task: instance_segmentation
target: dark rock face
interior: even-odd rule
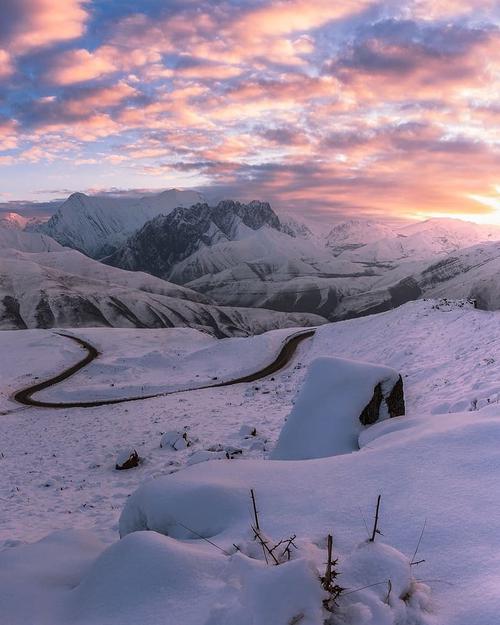
[[[388,397],[386,397],[386,403],[388,408],[389,414],[391,418],[405,415],[405,405],[404,390],[403,381],[401,375],[400,375],[397,382],[392,389]]]
[[[255,201],[245,204],[231,200],[220,201],[217,206],[211,207],[207,204],[197,204],[188,208],[177,208],[166,216],[159,216],[146,223],[140,230],[131,237],[123,247],[114,254],[103,260],[107,264],[129,270],[144,271],[161,278],[168,278],[175,264],[187,258],[203,246],[209,246],[221,241],[234,240],[240,225],[256,230],[266,226],[280,231],[281,226],[279,219],[268,203]]]
[[[419,285],[415,279],[411,277],[409,277],[402,280],[397,284],[389,288],[389,292],[391,297],[391,307],[395,308],[407,302],[416,300],[422,295],[422,291]]]
[[[382,388],[382,383],[380,382],[375,386],[373,395],[371,400],[365,407],[359,417],[360,422],[364,425],[371,425],[379,420],[382,403],[385,400],[389,414],[391,418],[405,415],[405,405],[403,381],[401,375],[388,394],[384,395]]]
[[[379,419],[380,413],[380,409],[382,402],[383,398],[382,387],[380,382],[375,387],[373,396],[369,403],[365,407],[362,412],[359,418],[360,422],[364,425],[370,425],[374,423]]]
[[[22,317],[20,313],[20,305],[17,299],[10,295],[6,295],[2,301],[4,309],[3,315],[1,316],[0,321],[12,322],[14,326],[19,329],[26,329],[27,326]]]
[[[41,290],[39,301],[36,308],[36,314],[35,312],[37,327],[42,328],[49,328],[54,327],[55,323],[55,318],[52,310],[47,296],[45,292]]]

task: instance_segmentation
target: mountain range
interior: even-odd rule
[[[139,198],[95,197],[73,193],[45,224],[31,225],[9,214],[7,227],[0,227],[0,255],[3,297],[11,297],[2,324],[18,327],[43,325],[205,325],[218,335],[253,332],[257,328],[320,323],[379,312],[421,297],[473,297],[485,308],[500,308],[500,289],[495,285],[500,263],[500,227],[475,224],[456,219],[432,219],[395,226],[383,222],[355,219],[332,224],[322,232],[288,215],[277,214],[267,202],[225,200],[212,205],[196,192],[172,190]]]
[[[130,272],[107,266],[75,250],[63,247],[53,240],[51,249],[43,249],[48,236],[37,233],[19,232],[16,240],[8,239],[9,247],[3,247],[4,231],[0,228],[0,329],[9,329],[91,326],[142,327],[162,327],[185,326],[197,328],[218,336],[228,336],[254,334],[281,327],[323,324],[324,318],[306,314],[287,314],[250,308],[218,306],[199,293],[140,272]]]

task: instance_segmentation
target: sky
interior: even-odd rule
[[[485,222],[500,222],[500,4],[495,0],[221,0],[0,0],[0,203],[22,200],[45,202],[79,191],[94,193],[176,187],[201,189],[211,196],[268,200],[274,206],[305,215],[402,217],[459,216]]]

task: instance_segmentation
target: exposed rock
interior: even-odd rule
[[[115,467],[116,470],[125,470],[137,467],[140,462],[140,457],[135,449],[123,449],[118,455]]]
[[[365,407],[359,417],[360,422],[364,425],[370,425],[374,423],[379,419],[380,413],[380,409],[382,404],[383,396],[381,383],[378,383],[375,387],[373,396],[369,403]]]
[[[389,394],[386,398],[386,402],[390,417],[394,417],[401,416],[405,414],[405,405],[404,390],[403,381],[401,375],[400,375],[396,383]]]
[[[376,422],[382,417],[383,403],[384,399],[390,418],[405,415],[405,406],[403,382],[400,374],[398,378],[393,385],[389,392],[384,392],[382,383],[380,382],[375,386],[373,396],[370,401],[365,407],[361,413],[359,419],[363,425],[370,425]]]

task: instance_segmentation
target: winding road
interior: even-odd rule
[[[148,395],[100,400],[65,402],[56,402],[33,399],[33,395],[45,389],[53,386],[71,377],[99,356],[99,352],[93,345],[78,337],[66,334],[58,333],[59,335],[74,341],[81,347],[86,350],[87,354],[84,358],[55,376],[19,391],[13,395],[13,399],[19,403],[28,406],[55,408],[82,408],[103,406],[147,399],[184,392],[223,387],[260,380],[284,368],[292,359],[300,343],[314,335],[316,330],[311,329],[288,336],[276,358],[263,368],[253,373],[230,380],[196,387],[189,389],[181,389]]]

